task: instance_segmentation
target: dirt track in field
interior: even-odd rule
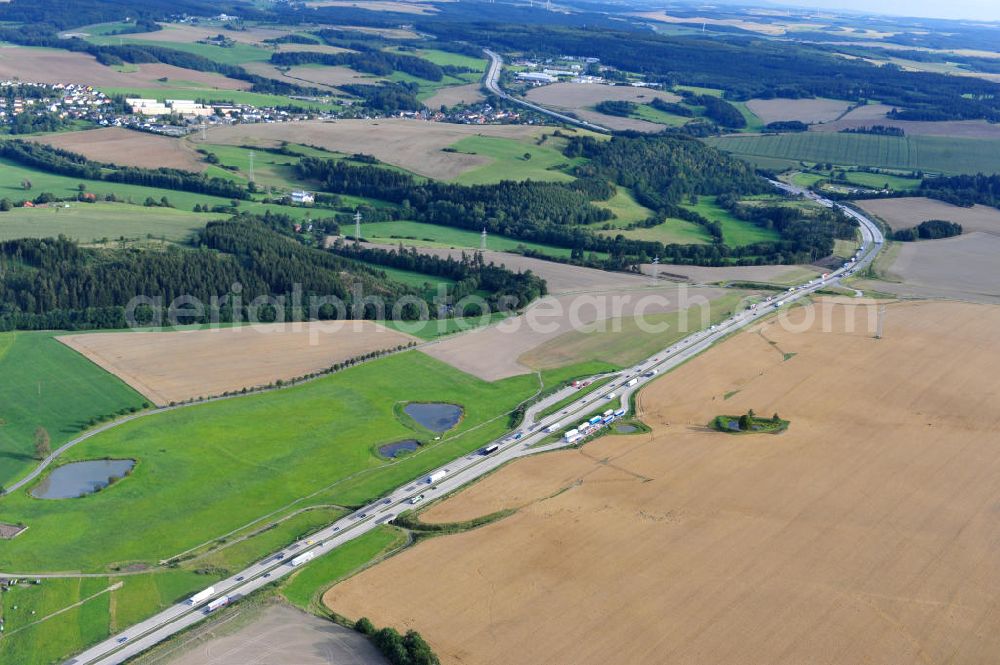
[[[966,208],[923,197],[905,197],[903,198],[877,199],[856,201],[855,204],[886,222],[893,229],[909,228],[928,220],[939,219],[962,224],[964,233],[983,232],[1000,235],[1000,210],[988,206],[978,205]]]
[[[1000,386],[999,307],[953,303],[890,305],[884,340],[873,340],[864,310],[832,309],[832,333],[816,324],[796,333],[768,323],[761,334],[742,333],[662,378],[641,393],[638,409],[654,433],[604,438],[579,450],[547,454],[508,466],[428,513],[428,520],[455,521],[523,505],[515,515],[473,531],[428,540],[336,586],[324,595],[325,605],[348,617],[369,616],[376,624],[419,629],[446,665],[475,665],[526,664],[682,663],[686,664],[943,663],[976,665],[1000,661],[995,590],[1000,582]],[[785,434],[735,436],[709,431],[704,425],[717,413],[738,414],[750,408],[792,420]],[[789,321],[800,324],[806,310],[796,309]]]
[[[160,405],[266,385],[279,379],[287,380],[327,368],[338,362],[376,350],[391,349],[414,339],[369,321],[329,321],[297,324],[273,324],[191,331],[155,332],[90,333],[61,336],[57,339],[124,381],[153,402]]]
[[[90,54],[50,49],[31,49],[20,47],[0,48],[0,79],[19,79],[44,83],[74,83],[97,86],[116,87],[169,88],[170,83],[157,80],[163,77],[176,81],[191,81],[210,88],[233,90],[248,88],[251,84],[210,72],[202,72],[159,63],[139,64],[135,72],[121,72],[101,64]]]
[[[474,126],[401,119],[381,119],[377,120],[340,120],[333,122],[312,121],[249,125],[236,125],[209,129],[210,142],[237,145],[249,144],[276,145],[281,141],[309,144],[340,152],[370,154],[383,161],[425,176],[440,179],[452,179],[471,169],[490,163],[492,159],[479,155],[442,152],[442,148],[448,147],[465,137],[476,135],[517,139],[533,139],[548,128],[519,125]]]
[[[663,130],[663,125],[643,120],[606,115],[590,109],[599,102],[609,100],[647,103],[656,97],[671,102],[679,101],[680,97],[672,93],[647,88],[581,83],[556,83],[533,88],[525,95],[529,101],[559,110],[570,111],[582,119],[602,125],[615,130],[633,130],[647,132],[658,132]]]
[[[835,120],[849,108],[850,102],[830,99],[752,99],[747,102],[747,107],[765,123],[797,120],[807,124],[829,122]]]
[[[44,137],[44,142],[55,147],[82,154],[92,160],[130,166],[153,168],[165,167],[193,171],[202,171],[205,164],[188,144],[174,138],[115,127],[55,134]]]

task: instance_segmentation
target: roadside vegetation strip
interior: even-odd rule
[[[280,592],[288,601],[306,611],[329,616],[319,601],[320,597],[329,587],[351,575],[394,553],[409,544],[410,540],[402,531],[389,526],[381,526],[339,547],[332,552],[310,562],[294,575],[282,582]]]
[[[575,402],[585,398],[600,388],[606,385],[617,378],[617,376],[609,376],[602,378],[596,379],[586,386],[581,386],[578,391],[564,399],[538,413],[535,418],[536,422],[543,419],[564,409]]]

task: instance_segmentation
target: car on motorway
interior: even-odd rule
[[[281,560],[285,558],[285,553],[283,552],[279,552],[275,557],[276,560]]]
[[[415,496],[410,499],[409,502],[412,506],[424,500],[425,496],[424,494],[420,494],[420,495]]]
[[[119,638],[118,637],[117,643],[120,644],[124,643],[128,640],[128,636],[123,636]]]
[[[246,577],[241,575],[235,578],[235,581],[239,582],[244,580],[245,578]]]
[[[271,573],[269,572],[265,573],[264,573],[263,577],[265,578],[269,578],[271,575]]]

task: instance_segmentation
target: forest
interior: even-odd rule
[[[350,47],[353,51],[342,53],[329,53],[309,51],[295,51],[275,53],[271,56],[272,64],[280,66],[292,66],[308,64],[317,64],[329,66],[345,66],[359,71],[381,76],[387,76],[397,70],[421,78],[432,81],[440,81],[444,75],[442,68],[432,62],[416,56],[380,51],[362,43],[352,43]]]
[[[946,177],[927,178],[923,180],[919,189],[919,194],[927,197],[936,199],[959,206],[969,207],[975,204],[980,204],[1000,208],[1000,174],[987,175],[979,174],[975,175],[962,175]]]
[[[782,240],[737,247],[725,246],[720,225],[682,206],[686,199],[698,195],[719,195],[724,200],[771,191],[768,185],[745,164],[680,133],[648,136],[635,133],[618,135],[606,142],[587,137],[571,137],[564,151],[567,157],[586,157],[588,162],[575,168],[576,182],[564,183],[525,181],[469,186],[436,182],[418,182],[412,176],[378,166],[308,157],[301,160],[296,168],[300,179],[317,181],[326,192],[374,198],[399,204],[398,218],[503,235],[513,238],[571,249],[571,261],[603,268],[624,270],[658,256],[669,262],[706,265],[808,262],[830,255],[836,237],[848,237],[854,232],[850,224],[838,219],[801,218],[789,208],[776,206],[745,217],[752,223],[778,231]],[[631,188],[637,200],[656,214],[640,226],[655,226],[671,216],[702,224],[717,241],[710,245],[670,245],[596,233],[596,229],[611,219],[613,213],[592,203],[612,198],[617,186]]]
[[[806,44],[744,37],[727,39],[657,34],[651,31],[627,31],[596,26],[517,25],[500,21],[458,23],[444,17],[423,19],[417,27],[449,41],[461,41],[545,57],[572,55],[597,57],[604,64],[646,75],[648,80],[661,82],[669,87],[679,84],[724,89],[726,99],[827,97],[855,101],[874,99],[901,109],[894,116],[900,119],[985,119],[1000,122],[1000,85],[985,80],[932,73],[907,71],[894,67],[878,67],[859,60],[840,59],[823,50]]]
[[[133,310],[139,322],[162,321],[176,298],[193,298],[204,306],[176,306],[173,311],[183,311],[183,323],[249,320],[253,300],[266,297],[270,303],[256,311],[259,321],[300,320],[313,316],[331,318],[344,315],[325,300],[332,297],[345,304],[348,317],[371,318],[384,315],[402,295],[409,297],[400,309],[403,318],[416,318],[421,310],[411,301],[425,298],[421,292],[391,280],[378,266],[418,271],[455,280],[444,292],[445,305],[472,293],[485,292],[488,304],[515,310],[546,293],[545,281],[529,273],[516,273],[474,257],[460,261],[382,250],[363,250],[342,245],[329,252],[305,246],[291,231],[292,219],[278,215],[262,217],[246,214],[208,224],[187,247],[169,246],[164,251],[86,248],[64,237],[49,239],[25,239],[0,242],[0,329],[57,329],[124,328],[128,324],[127,307],[134,297],[153,298]],[[365,299],[372,296],[383,299],[384,312]]]

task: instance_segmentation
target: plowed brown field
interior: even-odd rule
[[[189,144],[174,138],[115,127],[47,135],[41,140],[50,145],[81,154],[93,160],[127,166],[154,168],[166,167],[192,171],[202,171],[205,164]]]
[[[952,303],[890,305],[884,340],[871,337],[867,311],[831,305],[829,333],[820,322],[806,326],[806,309],[794,310],[789,319],[802,333],[768,322],[759,333],[740,334],[662,378],[640,394],[639,408],[653,434],[604,438],[579,450],[547,454],[513,464],[428,512],[428,520],[462,520],[508,506],[523,506],[511,517],[467,533],[429,539],[333,588],[323,597],[327,606],[349,617],[369,616],[376,624],[419,629],[446,664],[700,664],[934,663],[979,664],[1000,661],[996,589],[1000,583],[1000,442],[1000,307]],[[765,415],[777,411],[793,423],[785,434],[734,436],[713,432],[704,426],[717,413],[741,413],[750,407]]]

